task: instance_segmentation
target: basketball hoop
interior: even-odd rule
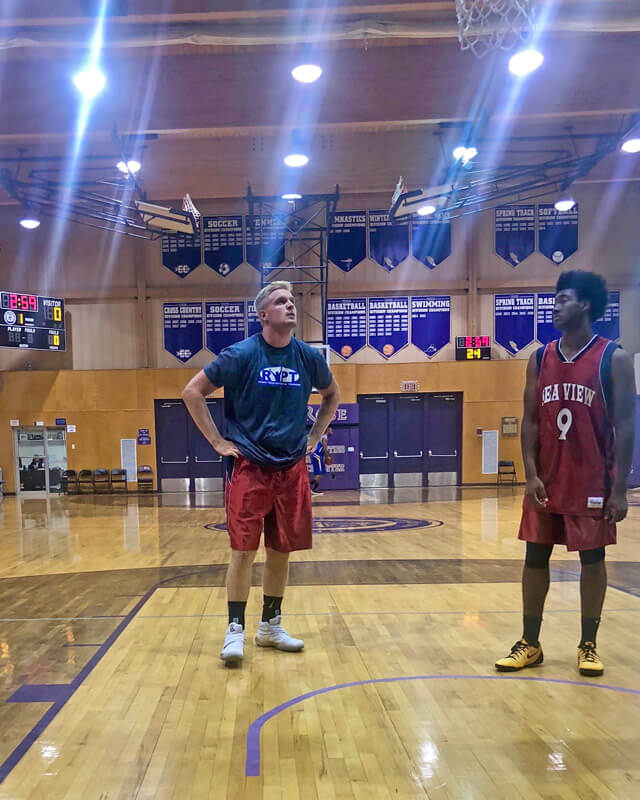
[[[481,58],[491,51],[496,49],[509,50],[530,37],[533,31],[534,21],[533,0],[456,0],[456,8],[459,32],[458,36],[462,51],[470,49],[476,57]]]
[[[201,215],[192,200],[189,193],[184,195],[182,206],[182,210],[191,214],[193,218],[196,230],[200,230],[200,225]]]

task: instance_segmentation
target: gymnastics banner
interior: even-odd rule
[[[225,348],[245,338],[245,303],[241,301],[231,301],[227,302],[216,301],[205,303],[205,339],[206,349],[217,355]]]
[[[407,258],[409,253],[409,226],[407,221],[390,223],[387,211],[368,211],[369,223],[369,258],[390,272]]]
[[[202,350],[203,338],[202,303],[163,303],[163,310],[164,346],[165,350],[184,363]]]
[[[496,295],[494,308],[495,318],[495,341],[510,353],[514,355],[531,343],[534,339],[534,331],[535,319],[534,308],[535,296],[531,294],[508,294],[504,295]]]
[[[368,344],[386,358],[390,357],[408,344],[409,314],[409,297],[368,297]]]
[[[426,296],[424,297],[411,297],[411,343],[425,353],[430,359],[443,347],[450,342],[450,316],[451,300],[450,296]]]
[[[366,212],[362,211],[335,212],[328,236],[328,259],[344,272],[349,272],[366,258]]]
[[[366,298],[328,298],[327,303],[327,341],[332,350],[344,359],[348,359],[366,345],[367,324],[366,309]]]
[[[535,232],[536,222],[534,205],[516,206],[495,208],[495,250],[498,255],[513,267],[517,266],[535,251]]]
[[[539,251],[555,264],[561,264],[570,256],[578,250],[578,226],[579,215],[577,203],[570,211],[562,212],[557,210],[553,204],[540,204],[538,207]]]
[[[202,221],[204,245],[204,263],[218,273],[221,277],[226,277],[244,261],[244,248],[243,219],[242,215],[233,215],[231,216],[214,216],[204,217]]]

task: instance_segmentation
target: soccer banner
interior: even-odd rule
[[[451,254],[451,223],[435,217],[414,217],[411,222],[411,252],[414,257],[430,269],[434,269]]]
[[[328,236],[328,259],[344,272],[349,272],[366,258],[366,212],[362,211],[335,212]]]
[[[451,300],[450,296],[426,296],[424,297],[411,297],[411,343],[420,349],[431,359],[440,349],[450,342],[450,316]]]
[[[409,314],[409,297],[368,297],[368,344],[386,358],[390,357],[408,344]]]
[[[578,224],[579,216],[577,203],[570,211],[562,212],[557,210],[553,204],[540,204],[538,207],[539,251],[555,264],[561,264],[570,256],[578,250]]]
[[[204,246],[204,263],[218,273],[221,277],[226,277],[244,261],[244,246],[243,219],[242,215],[233,215],[231,216],[211,216],[203,218],[202,223]]]
[[[389,272],[395,268],[409,256],[409,226],[407,221],[391,223],[387,211],[369,211],[369,257]]]
[[[202,350],[203,339],[202,303],[163,303],[163,310],[164,346],[165,350],[184,363]]]
[[[179,277],[184,278],[196,269],[201,264],[201,241],[199,236],[178,234],[162,236],[162,264]]]
[[[349,358],[365,346],[367,330],[366,321],[366,298],[329,298],[327,302],[327,340],[331,349],[345,360]]]
[[[534,308],[535,296],[531,294],[507,294],[505,295],[496,295],[494,308],[495,320],[495,341],[510,353],[515,355],[534,340],[534,333],[535,319]]]
[[[535,251],[535,205],[519,206],[500,207],[495,209],[495,250],[498,255],[513,267],[517,266]]]
[[[233,301],[229,302],[205,302],[205,337],[206,349],[217,355],[225,348],[245,338],[245,303],[241,301]]]

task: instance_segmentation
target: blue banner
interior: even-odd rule
[[[535,205],[530,205],[495,208],[495,250],[498,256],[514,267],[518,265],[533,253],[535,249]]]
[[[137,444],[142,446],[151,444],[151,438],[149,429],[138,429]]]
[[[206,349],[217,355],[225,348],[245,338],[245,303],[241,301],[231,301],[227,302],[205,302],[205,339]]]
[[[367,329],[366,318],[366,298],[345,298],[341,299],[331,298],[327,300],[327,341],[332,350],[345,360],[349,358],[365,346]]]
[[[164,346],[167,351],[184,363],[202,350],[203,339],[202,303],[163,303]]]
[[[559,338],[560,334],[555,328],[553,322],[553,312],[555,301],[555,293],[539,293],[537,296],[537,304],[536,319],[537,327],[536,338],[541,344],[545,345]]]
[[[570,256],[578,250],[578,222],[579,216],[577,203],[570,211],[563,212],[556,210],[553,204],[539,204],[538,209],[539,247],[540,252],[556,264],[561,264]]]
[[[179,277],[185,278],[201,264],[201,244],[199,236],[179,234],[162,236],[162,264]]]
[[[409,251],[409,228],[408,221],[393,224],[389,223],[388,211],[369,211],[369,254],[370,258],[388,271],[392,270],[408,257]]]
[[[436,217],[414,217],[411,223],[411,243],[412,255],[430,269],[434,269],[451,254],[451,223]]]
[[[495,341],[507,350],[510,354],[515,354],[522,350],[534,340],[534,333],[535,317],[534,308],[535,296],[531,294],[509,294],[495,296]]]
[[[255,304],[253,300],[249,300],[247,303],[247,337],[261,332],[262,328],[255,309]]]
[[[604,315],[598,320],[594,322],[593,327],[594,333],[616,342],[620,337],[620,295],[619,291],[611,291],[609,294],[608,303]]]
[[[362,211],[335,212],[328,236],[328,257],[331,262],[345,272],[349,272],[366,258],[366,212]]]
[[[411,297],[411,343],[420,349],[431,359],[440,349],[450,342],[450,314],[451,300],[450,296]]]
[[[285,260],[285,245],[286,219],[285,215],[265,214],[246,217],[246,259],[249,264],[266,275]]]
[[[202,221],[204,245],[204,263],[224,278],[244,262],[244,250],[243,219],[242,215],[233,215],[231,216],[214,216],[204,217]]]
[[[368,298],[368,344],[386,358],[390,357],[408,344],[409,312],[409,298],[405,297],[374,297]]]

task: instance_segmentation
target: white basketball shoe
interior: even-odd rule
[[[227,629],[223,646],[220,656],[222,660],[228,663],[235,663],[241,661],[244,656],[244,642],[245,634],[243,626],[234,622],[229,624]]]
[[[294,638],[288,634],[281,624],[281,616],[279,615],[268,621],[260,621],[255,641],[257,645],[263,647],[273,647],[280,650],[290,652],[297,652],[302,650],[304,646],[304,641],[299,639]]]

